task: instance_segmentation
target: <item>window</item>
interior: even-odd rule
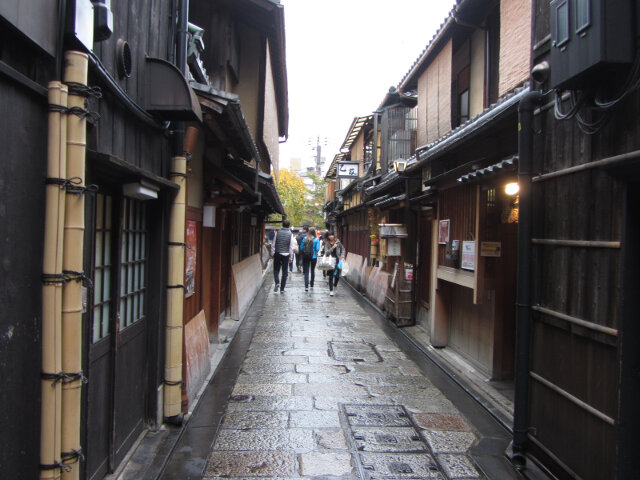
[[[127,198],[123,199],[120,263],[120,330],[145,317],[146,270],[147,246],[147,229],[146,206],[143,202]]]
[[[112,197],[104,194],[96,194],[96,217],[94,258],[93,299],[93,314],[91,340],[95,343],[109,334],[111,318],[111,298],[112,250]]]
[[[454,128],[469,120],[470,116],[470,69],[468,65],[462,69],[457,76],[452,89],[452,94],[455,95],[453,105],[453,126]]]
[[[586,35],[586,29],[590,26],[591,22],[590,13],[590,0],[576,0],[575,5],[576,34],[581,35]]]
[[[554,39],[553,45],[558,48],[560,48],[569,41],[570,32],[569,23],[569,5],[568,0],[562,0],[558,2],[552,2],[552,8],[555,8],[556,14],[555,19],[556,21],[553,29]]]

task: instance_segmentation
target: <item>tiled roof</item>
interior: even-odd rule
[[[529,90],[529,86],[526,82],[523,86],[518,88],[502,97],[495,103],[486,108],[480,113],[430,144],[420,147],[416,151],[417,155],[408,161],[407,166],[407,171],[412,171],[422,166],[429,160],[440,154],[442,154],[454,147],[456,143],[466,139],[488,127],[491,123],[500,117],[513,111],[517,106],[519,102]]]

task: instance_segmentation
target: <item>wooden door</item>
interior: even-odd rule
[[[93,282],[92,309],[89,316],[90,342],[88,356],[88,379],[86,427],[87,435],[86,445],[87,457],[86,478],[98,479],[115,470],[144,428],[146,392],[147,342],[146,301],[148,236],[147,205],[142,202],[101,193],[96,196],[93,256]]]

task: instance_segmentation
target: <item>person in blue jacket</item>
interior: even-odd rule
[[[312,226],[309,230],[306,236],[302,240],[299,250],[302,256],[305,287],[305,291],[309,292],[309,287],[313,288],[315,276],[315,269],[317,261],[317,255],[320,249],[320,242],[316,235],[316,230]]]

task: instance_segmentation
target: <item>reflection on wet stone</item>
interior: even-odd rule
[[[288,480],[304,478],[346,480],[464,478],[478,478],[479,474],[466,454],[477,439],[452,404],[375,324],[348,293],[339,286],[336,297],[329,297],[324,281],[311,292],[304,292],[302,275],[290,274],[286,295],[275,294],[269,289],[265,307],[261,314],[223,418],[204,475],[204,480],[217,478],[236,479]]]

